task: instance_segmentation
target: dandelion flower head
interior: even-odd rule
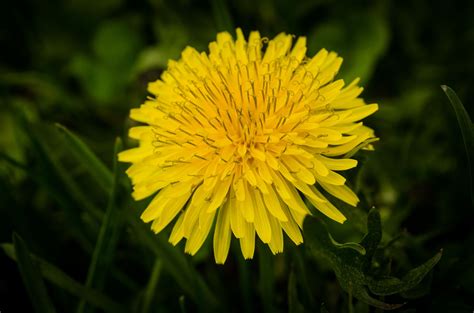
[[[377,110],[377,104],[367,104],[359,96],[362,91],[357,79],[346,86],[343,80],[335,78],[343,60],[335,53],[323,49],[311,58],[306,57],[306,38],[300,37],[293,43],[294,37],[283,32],[271,40],[261,38],[259,32],[253,30],[247,40],[240,29],[236,29],[236,40],[227,32],[218,33],[216,41],[209,43],[209,53],[196,51],[193,47],[186,47],[178,61],[170,60],[160,79],[149,84],[149,92],[153,95],[139,108],[131,109],[130,118],[145,125],[130,128],[129,137],[139,140],[139,146],[119,153],[119,161],[132,163],[127,172],[133,183],[133,197],[138,200],[153,196],[152,200],[141,216],[144,222],[152,222],[151,227],[156,234],[174,221],[169,241],[175,245],[185,238],[185,251],[193,255],[200,249],[212,229],[214,255],[217,263],[224,263],[227,257],[232,235],[238,238],[243,256],[251,259],[254,254],[256,235],[275,253],[283,251],[284,233],[296,244],[302,243],[302,224],[310,205],[337,222],[343,223],[346,218],[325,196],[329,194],[353,206],[357,205],[358,197],[345,185],[346,179],[338,172],[357,167],[357,161],[344,156],[375,136],[372,130],[360,121]]]

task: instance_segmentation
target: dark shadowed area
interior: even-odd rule
[[[19,0],[0,3],[0,257],[0,312],[139,312],[296,312],[382,312],[385,308],[400,312],[472,312],[474,308],[474,194],[473,190],[474,152],[474,94],[474,1],[429,1],[241,0],[169,0],[53,0],[49,1]],[[245,261],[234,237],[226,265],[215,265],[211,236],[194,257],[185,254],[182,242],[176,248],[167,243],[171,226],[156,236],[138,217],[151,199],[133,202],[125,164],[116,164],[116,152],[137,144],[126,136],[133,123],[128,117],[129,109],[137,107],[147,98],[147,83],[159,78],[169,59],[178,59],[182,50],[189,45],[203,52],[219,31],[228,31],[235,35],[234,27],[241,27],[246,35],[254,29],[270,39],[281,32],[307,37],[308,57],[323,48],[335,51],[345,59],[338,76],[348,83],[360,76],[366,103],[379,103],[379,110],[365,121],[381,140],[374,143],[375,151],[359,151],[355,156],[360,166],[342,174],[361,200],[357,209],[333,200],[349,220],[341,226],[318,213],[305,221],[304,244],[297,247],[286,237],[284,253],[273,256],[267,246],[258,242],[254,259]]]

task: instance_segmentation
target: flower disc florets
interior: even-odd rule
[[[227,32],[219,33],[215,42],[209,44],[209,54],[187,47],[178,61],[169,61],[168,68],[157,81],[150,83],[149,92],[154,95],[139,108],[131,110],[130,117],[146,125],[130,128],[130,137],[139,140],[141,146],[120,153],[119,160],[133,163],[127,172],[134,185],[133,197],[138,200],[157,194],[142,215],[144,222],[152,222],[152,230],[159,232],[177,217],[169,241],[176,245],[181,239],[186,238],[185,251],[193,255],[199,250],[214,224],[214,251],[216,262],[222,263],[226,260],[232,234],[240,240],[242,252],[245,258],[253,258],[256,234],[275,253],[283,251],[283,230],[296,245],[303,241],[300,231],[304,217],[310,213],[302,195],[316,208],[335,221],[344,222],[345,218],[328,200],[321,190],[355,206],[359,199],[345,184],[345,178],[336,172],[356,167],[357,161],[343,156],[375,136],[373,131],[358,121],[377,111],[377,104],[367,105],[359,96],[362,91],[356,80],[344,88],[344,81],[334,79],[343,60],[335,53],[322,50],[311,58],[306,58],[306,40],[302,36],[292,45],[293,36],[281,33],[271,41],[262,40],[258,32],[252,32],[247,41],[239,28],[236,40]]]

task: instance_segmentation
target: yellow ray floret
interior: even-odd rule
[[[241,29],[236,29],[236,40],[228,32],[218,33],[216,41],[209,44],[209,53],[196,51],[193,47],[186,47],[178,61],[169,61],[168,68],[158,80],[149,84],[149,91],[153,96],[139,108],[131,110],[130,117],[146,125],[130,128],[129,136],[139,141],[139,147],[119,153],[119,161],[133,163],[127,171],[134,186],[133,197],[138,200],[156,195],[142,215],[143,222],[152,222],[152,231],[159,232],[176,219],[170,238],[172,245],[186,238],[185,251],[193,255],[199,250],[214,225],[213,245],[216,263],[224,263],[228,254],[232,234],[239,239],[243,256],[248,259],[253,257],[255,246],[255,233],[275,253],[283,251],[283,232],[297,245],[304,241],[300,232],[305,215],[311,214],[302,196],[317,209],[335,221],[342,223],[347,219],[326,197],[323,191],[353,206],[357,205],[359,199],[345,184],[346,179],[337,172],[357,167],[357,161],[343,156],[374,138],[373,130],[363,125],[360,121],[378,109],[377,104],[366,104],[359,96],[362,91],[356,80],[344,88],[344,81],[334,79],[343,61],[336,53],[322,50],[310,59],[306,57],[306,39],[300,36],[293,45],[293,36],[282,33],[269,42],[254,30],[246,41]]]

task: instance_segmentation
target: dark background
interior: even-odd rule
[[[106,207],[107,197],[90,180],[82,164],[72,158],[53,124],[60,123],[80,136],[108,167],[112,166],[114,137],[125,138],[130,124],[127,117],[130,108],[136,107],[145,99],[147,82],[157,79],[170,58],[176,59],[187,44],[204,51],[219,31],[241,27],[246,35],[253,29],[270,38],[281,32],[307,37],[309,57],[323,47],[338,52],[344,59],[340,75],[347,83],[359,75],[365,89],[363,96],[368,103],[378,102],[380,110],[366,121],[380,138],[375,151],[360,153],[361,167],[348,173],[349,181],[363,199],[361,210],[365,212],[374,204],[382,215],[385,242],[399,237],[388,253],[395,273],[403,273],[426,260],[443,247],[444,254],[439,264],[424,282],[416,299],[385,299],[408,302],[399,312],[472,312],[474,306],[474,254],[473,211],[466,152],[453,108],[440,87],[443,83],[454,88],[471,117],[474,113],[474,1],[286,1],[209,1],[109,0],[3,1],[0,5],[0,242],[11,242],[13,230],[21,235],[32,252],[54,264],[79,282],[84,282],[98,228],[83,211],[84,204],[45,165],[32,133],[45,145],[47,155],[60,164],[81,195],[100,208]],[[262,291],[257,258],[241,267],[240,254],[233,252],[224,266],[216,266],[208,246],[194,258],[186,257],[205,277],[227,311],[260,310]],[[102,292],[118,302],[133,308],[138,307],[155,258],[140,242],[129,227],[123,225],[113,263],[127,278],[108,277]],[[324,301],[329,312],[347,312],[346,297],[328,266],[303,258],[310,275],[311,292],[301,300],[308,311],[316,312]],[[32,311],[15,262],[0,252],[0,311],[7,313]],[[275,312],[287,312],[287,281],[295,250],[289,242],[287,252],[274,258],[273,301]],[[176,312],[183,292],[170,274],[163,269],[151,312]],[[78,299],[48,282],[48,290],[58,312],[74,312]],[[341,241],[361,239],[349,222],[348,227],[329,225],[334,237]],[[238,278],[243,267],[250,275],[250,290],[243,290]],[[375,310],[356,302],[355,312],[371,312]],[[185,307],[192,313],[197,303],[185,298]],[[76,212],[79,225],[72,226],[68,212]]]

